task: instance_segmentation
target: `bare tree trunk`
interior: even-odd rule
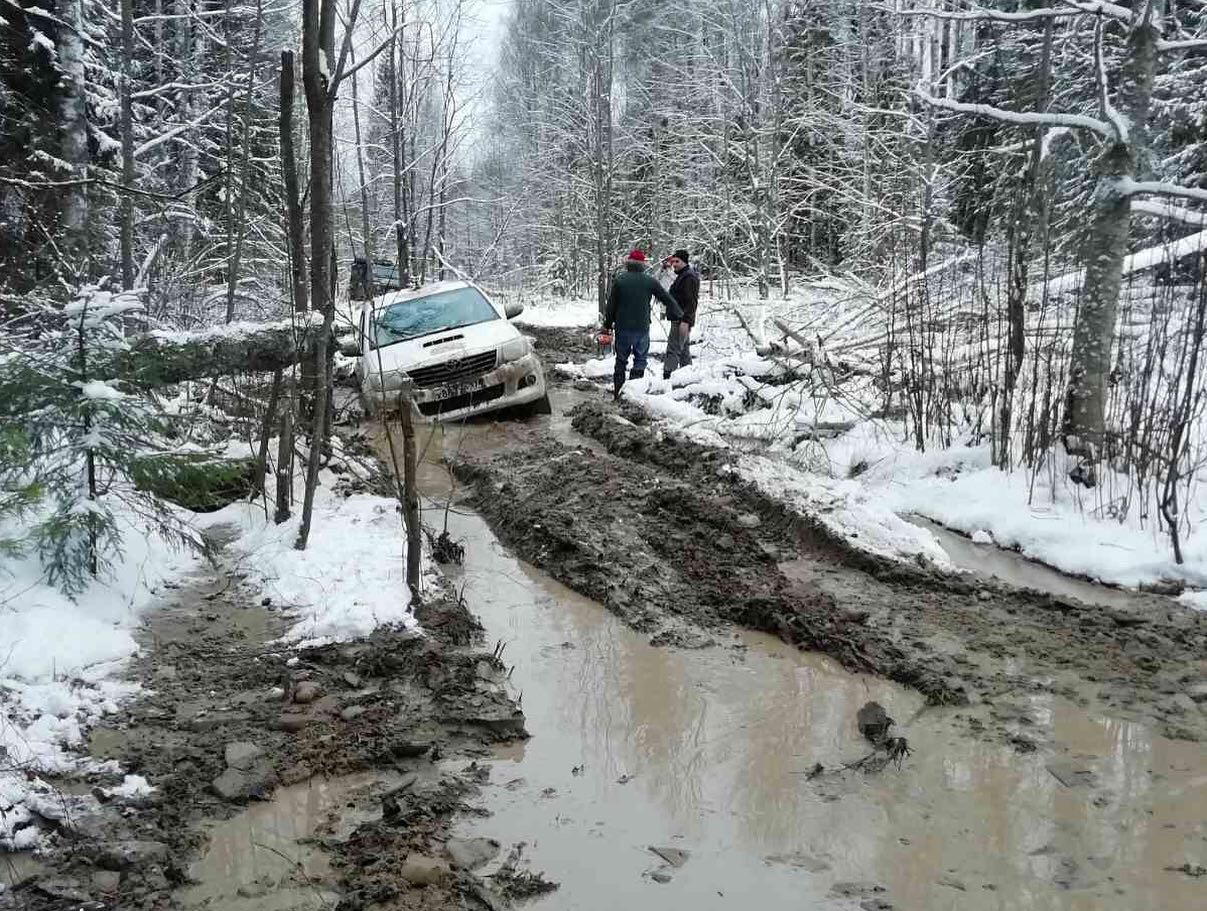
[[[70,167],[73,180],[84,181],[89,177],[89,162],[84,43],[86,28],[83,0],[68,0],[62,12],[67,27],[62,30],[58,47],[59,63],[63,73],[59,98],[61,157]],[[90,247],[88,233],[89,207],[87,183],[80,182],[63,188],[61,219],[66,238],[63,250],[64,266],[75,272],[74,280],[85,281],[90,271]]]
[[[352,106],[356,152],[356,160],[360,185],[359,192],[361,206],[362,240],[363,255],[366,263],[366,291],[369,299],[375,296],[376,283],[373,269],[374,258],[368,184],[364,160],[360,119],[357,80],[355,74],[351,79]]]
[[[120,120],[123,193],[121,203],[120,248],[123,290],[133,289],[135,274],[133,245],[134,223],[134,208],[131,190],[134,180],[133,116],[132,111],[131,83],[134,48],[133,0],[121,0],[121,63]]]
[[[409,245],[407,238],[409,227],[405,204],[404,182],[405,160],[405,142],[401,134],[402,126],[402,113],[400,109],[400,92],[405,99],[405,87],[399,84],[400,78],[405,78],[405,66],[399,62],[405,48],[400,29],[405,26],[405,3],[395,2],[391,8],[392,27],[394,35],[389,52],[388,78],[389,82],[389,109],[392,156],[394,226],[397,274],[401,285],[406,288],[410,283]]]
[[[300,201],[294,145],[293,120],[295,73],[294,52],[286,50],[281,52],[280,101],[279,129],[287,220],[287,234],[290,257],[290,271],[294,310],[301,313],[309,309],[309,298],[306,280],[306,261],[304,245],[304,229],[302,205]]]
[[[289,381],[285,397],[285,404],[281,411],[280,434],[275,475],[275,495],[274,524],[281,524],[289,519],[291,511],[293,464],[294,415],[295,405],[293,384]]]
[[[265,493],[265,482],[267,471],[267,462],[270,436],[277,417],[277,411],[281,394],[283,378],[283,370],[279,367],[274,373],[270,396],[260,430],[260,440],[256,459],[253,483],[253,491],[258,495]]]
[[[1086,276],[1075,328],[1061,435],[1066,452],[1081,459],[1069,474],[1072,479],[1091,488],[1097,483],[1096,463],[1102,457],[1105,432],[1105,408],[1112,344],[1130,225],[1130,198],[1121,190],[1120,183],[1135,176],[1151,101],[1162,2],[1156,0],[1143,8],[1129,35],[1120,91],[1121,113],[1129,127],[1109,143],[1097,162],[1099,177],[1093,200],[1093,210],[1082,253]]]
[[[329,385],[327,345],[334,316],[332,255],[334,250],[332,203],[332,120],[333,98],[330,82],[335,67],[334,48],[335,0],[303,0],[303,81],[307,102],[310,141],[311,187],[310,198],[311,220],[310,290],[314,308],[323,315],[323,332],[315,353],[315,375],[314,406],[302,516],[296,548],[305,549],[309,536],[329,402]]]
[[[240,167],[240,180],[237,210],[233,210],[234,244],[229,254],[228,271],[226,322],[231,322],[234,318],[236,293],[245,233],[245,221],[249,191],[250,147],[252,127],[252,104],[259,57],[263,15],[263,0],[257,0],[252,50],[248,65],[243,121],[243,130]]]
[[[1013,419],[1013,397],[1025,355],[1025,318],[1032,240],[1037,232],[1043,234],[1042,226],[1036,224],[1042,219],[1045,209],[1036,191],[1042,166],[1045,129],[1041,126],[1034,129],[1033,142],[1028,169],[1023,183],[1017,192],[1016,202],[1008,229],[1007,324],[1007,344],[998,425],[997,465],[1007,470],[1011,463],[1011,438]],[[1050,93],[1053,19],[1045,21],[1036,104],[1036,111],[1047,109]]]
[[[190,73],[200,72],[203,49],[204,32],[190,16],[191,5],[189,0],[176,0],[175,8],[181,36],[179,47],[180,59]],[[199,154],[195,143],[189,142],[183,144],[181,151],[178,190],[183,192],[197,185],[199,170]],[[196,226],[193,218],[171,221],[172,225],[179,224],[179,240],[181,256],[186,263],[191,259]],[[182,123],[191,123],[195,116],[195,92],[185,89],[181,91],[178,115]]]

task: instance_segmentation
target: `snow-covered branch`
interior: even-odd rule
[[[950,99],[935,97],[919,86],[913,93],[922,101],[934,107],[955,112],[980,116],[1019,126],[1045,126],[1064,127],[1090,130],[1106,138],[1114,138],[1115,132],[1111,126],[1099,119],[1083,115],[1059,113],[1014,112],[990,105],[958,102]]]
[[[1207,212],[1197,211],[1166,203],[1143,200],[1134,200],[1131,204],[1131,211],[1135,213],[1154,216],[1181,222],[1196,227],[1207,227]]]
[[[1155,195],[1193,200],[1207,203],[1207,190],[1184,187],[1170,183],[1151,181],[1138,181],[1127,179],[1118,182],[1118,191],[1127,196],[1144,195]]]

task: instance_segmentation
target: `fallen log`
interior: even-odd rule
[[[141,387],[153,387],[233,373],[272,373],[313,356],[323,325],[321,313],[298,314],[296,319],[267,323],[238,322],[195,331],[180,332],[156,330],[131,338],[128,349],[117,354],[112,371],[103,371]]]

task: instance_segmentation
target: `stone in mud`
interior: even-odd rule
[[[431,750],[433,742],[400,738],[389,742],[388,751],[397,758],[415,758],[423,756]]]
[[[344,682],[349,686],[355,688],[359,688],[362,682],[360,677],[356,674],[352,672],[345,672],[343,675]]]
[[[225,762],[228,768],[239,770],[246,770],[252,767],[256,761],[264,755],[265,750],[258,745],[249,741],[239,741],[228,743],[225,748]]]
[[[1052,776],[1058,780],[1065,787],[1087,787],[1094,785],[1094,774],[1092,770],[1075,763],[1067,761],[1054,761],[1047,764],[1046,768]]]
[[[685,850],[672,847],[649,846],[649,850],[674,868],[681,868],[686,863],[690,856],[689,852]]]
[[[1185,693],[1196,703],[1202,703],[1207,702],[1207,681],[1193,685]]]
[[[90,901],[90,897],[84,890],[83,884],[73,878],[65,877],[53,877],[40,880],[34,886],[35,890],[50,898],[75,903],[86,902]]]
[[[264,798],[270,793],[276,782],[276,776],[270,764],[262,760],[253,764],[251,768],[244,770],[229,768],[211,783],[211,787],[217,795],[228,801],[242,801],[253,797]]]
[[[356,705],[352,705],[341,710],[340,717],[343,721],[348,722],[354,720],[364,714],[366,710],[364,706]]]
[[[762,521],[760,517],[753,513],[746,513],[738,516],[735,523],[740,527],[746,529],[753,529],[758,528],[762,525]]]
[[[294,691],[293,702],[300,704],[308,704],[314,702],[319,696],[321,692],[321,686],[315,681],[305,680],[298,683]]]
[[[459,838],[455,837],[449,839],[446,845],[446,849],[452,861],[453,865],[459,868],[472,871],[484,865],[493,859],[498,853],[500,849],[500,844],[497,840],[488,838]]]
[[[120,871],[166,861],[168,854],[167,845],[161,842],[146,840],[128,840],[116,842],[103,846],[95,859],[96,866],[104,870]]]
[[[121,874],[116,871],[101,870],[93,873],[91,879],[91,885],[94,890],[103,894],[113,893],[119,888],[121,879]]]
[[[525,724],[526,719],[522,711],[512,708],[508,705],[498,705],[493,710],[489,709],[483,712],[477,713],[475,717],[468,717],[464,720],[470,724],[484,728],[502,737],[522,738],[527,736]]]
[[[400,878],[413,885],[422,886],[437,884],[444,881],[451,873],[448,863],[440,859],[421,855],[411,854],[405,861],[399,873]]]
[[[276,725],[278,729],[290,733],[297,733],[307,726],[310,720],[308,716],[294,713],[282,714],[278,720]]]

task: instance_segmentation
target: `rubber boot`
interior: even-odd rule
[[[629,375],[629,379],[631,380],[643,378],[645,371],[643,370],[637,370],[635,369],[630,371]]]
[[[622,371],[614,374],[613,391],[613,397],[614,401],[619,401],[624,381],[624,373]]]

